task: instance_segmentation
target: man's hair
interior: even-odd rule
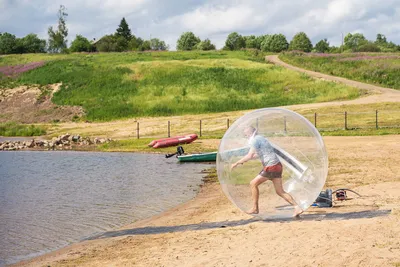
[[[247,131],[251,131],[249,132],[254,133],[256,132],[257,134],[257,129],[252,126],[248,126],[244,129]]]

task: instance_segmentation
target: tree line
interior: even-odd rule
[[[81,52],[115,52],[130,51],[161,50],[169,50],[165,42],[157,38],[152,38],[149,40],[145,40],[132,34],[128,24],[123,17],[115,33],[104,36],[98,40],[89,41],[86,37],[78,34],[68,48],[68,29],[66,25],[66,19],[68,15],[65,7],[61,5],[58,12],[58,25],[56,29],[52,27],[48,27],[48,40],[40,39],[37,35],[32,33],[22,38],[18,38],[14,35],[6,32],[0,34],[0,54],[42,53],[58,53]]]
[[[65,7],[61,5],[58,14],[58,26],[56,30],[49,26],[48,33],[48,41],[41,39],[35,34],[31,33],[22,38],[16,38],[15,35],[6,32],[0,34],[0,54],[43,53],[93,52],[97,51],[102,52],[143,51],[151,50],[156,51],[164,51],[169,49],[165,42],[157,38],[150,38],[150,40],[145,40],[132,34],[128,24],[123,17],[114,34],[105,35],[98,40],[89,41],[87,38],[81,35],[77,35],[68,48],[67,43],[68,30],[66,24],[67,13]],[[227,37],[223,50],[256,49],[267,52],[280,52],[290,50],[296,50],[306,52],[333,53],[350,52],[396,52],[400,51],[400,46],[386,39],[385,35],[378,33],[375,41],[367,40],[363,34],[359,33],[349,33],[344,37],[342,46],[331,46],[326,38],[319,41],[314,46],[308,36],[303,32],[297,33],[289,43],[284,34],[269,34],[257,36],[253,35],[243,36],[236,32],[232,32]],[[200,50],[204,51],[211,50],[216,50],[215,45],[208,39],[202,40],[192,32],[183,32],[177,41],[176,48],[181,51]]]
[[[344,38],[342,46],[331,46],[326,38],[319,41],[314,46],[306,33],[302,32],[296,33],[289,43],[283,34],[276,34],[256,36],[254,35],[246,36],[242,36],[236,32],[233,33],[229,34],[225,42],[224,50],[255,49],[261,50],[267,52],[280,52],[288,50],[296,50],[306,52],[333,53],[350,52],[395,52],[400,51],[400,46],[388,41],[383,34],[377,34],[376,40],[374,41],[367,40],[363,34],[359,33],[348,33]]]

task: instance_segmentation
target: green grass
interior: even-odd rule
[[[284,61],[295,66],[331,75],[343,77],[350,79],[395,89],[400,89],[400,77],[399,73],[400,63],[400,53],[356,53],[320,56],[322,54],[316,54],[292,53],[287,53],[279,54],[279,58]]]
[[[30,125],[19,124],[12,122],[8,122],[6,123],[0,123],[0,136],[38,136],[45,135],[46,131],[44,127],[40,126]]]
[[[268,53],[253,51],[194,51],[184,52],[180,51],[172,52],[135,52],[113,53],[86,53],[62,54],[31,54],[9,55],[0,57],[0,66],[25,64],[28,63],[40,61],[44,61],[49,62],[67,59],[74,60],[80,60],[84,59],[95,62],[102,65],[114,65],[127,64],[144,61],[163,60],[180,60],[180,61],[196,59],[219,59],[234,58],[261,62],[265,61],[265,57]]]
[[[188,114],[198,114],[280,106],[303,103],[310,103],[357,98],[360,94],[358,89],[330,82],[315,80],[306,75],[264,63],[264,54],[251,51],[239,51],[235,52],[215,51],[213,52],[169,52],[90,54],[55,55],[15,55],[1,58],[0,65],[43,60],[47,61],[45,66],[23,74],[15,81],[15,85],[26,84],[46,85],[62,82],[61,90],[54,94],[53,102],[60,105],[78,105],[85,109],[86,115],[82,120],[103,121],[142,116],[164,116]]]
[[[151,138],[145,138],[141,139],[137,139],[117,140],[112,141],[112,142],[99,145],[97,149],[104,152],[139,152],[160,153],[165,154],[172,153],[176,153],[176,147],[160,148],[156,149],[148,146],[149,143],[155,139]],[[186,152],[191,153],[211,152],[216,150],[204,148],[201,143],[195,142],[194,143],[181,145]]]
[[[400,128],[382,128],[376,129],[372,128],[370,129],[360,129],[342,130],[344,129],[337,130],[333,130],[329,131],[321,130],[319,131],[322,136],[367,136],[388,135],[395,135],[400,134]]]
[[[314,114],[317,113],[317,128],[321,131],[327,132],[327,130],[336,130],[332,132],[337,133],[337,129],[345,128],[345,112],[347,112],[347,129],[356,129],[355,135],[361,134],[374,133],[373,135],[379,134],[383,134],[388,131],[389,132],[397,133],[396,127],[400,127],[400,103],[387,103],[379,103],[359,105],[346,105],[307,109],[295,110],[308,119],[312,123],[314,124]],[[378,111],[378,127],[383,128],[378,131],[372,130],[370,129],[375,129],[376,125],[376,111]],[[349,135],[348,131],[345,131],[346,135]],[[384,128],[395,128],[390,130]],[[365,132],[359,129],[366,129]]]

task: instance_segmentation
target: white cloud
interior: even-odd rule
[[[192,12],[190,12],[178,17],[172,18],[170,22],[177,22],[181,24],[184,29],[191,31],[195,31],[199,34],[214,34],[220,32],[237,31],[246,30],[253,27],[262,25],[263,18],[255,13],[253,9],[249,6],[242,5],[231,7],[207,6],[198,8]]]
[[[192,1],[170,0],[69,0],[68,2],[55,0],[0,0],[0,32],[8,31],[20,37],[32,32],[37,33],[43,38],[47,38],[47,28],[57,23],[57,12],[60,4],[65,4],[67,9],[67,25],[70,29],[68,38],[71,42],[77,34],[81,34],[90,39],[113,33],[116,29],[121,19],[125,17],[134,34],[143,38],[156,37],[166,41],[173,50],[180,35],[183,31],[192,31],[203,39],[208,38],[220,48],[224,45],[225,39],[230,32],[236,31],[243,35],[257,35],[275,33],[284,33],[290,42],[294,34],[300,31],[305,31],[314,43],[325,37],[332,45],[339,45],[341,41],[341,35],[350,32],[363,32],[368,39],[375,39],[377,33],[384,33],[388,39],[400,45],[400,0],[387,0],[383,1],[369,0],[300,0],[296,1],[288,0],[204,0]]]

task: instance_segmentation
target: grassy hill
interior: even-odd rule
[[[368,83],[374,84],[379,86],[397,89],[400,89],[400,76],[399,72],[400,64],[400,53],[356,53],[334,54],[328,54],[292,52],[280,54],[279,58],[284,61],[295,66],[323,73]]]
[[[263,54],[250,51],[227,52],[223,51],[205,52],[196,52],[163,52],[51,55],[16,55],[0,57],[0,66],[8,66],[40,61],[45,61],[44,66],[21,74],[13,79],[0,78],[0,87],[4,88],[22,85],[37,85],[41,86],[62,82],[61,90],[54,94],[53,102],[60,105],[75,105],[82,106],[86,112],[85,120],[103,121],[142,116],[162,116],[219,112],[306,103],[320,102],[355,98],[360,95],[359,90],[344,85],[313,79],[306,75],[265,63]]]

